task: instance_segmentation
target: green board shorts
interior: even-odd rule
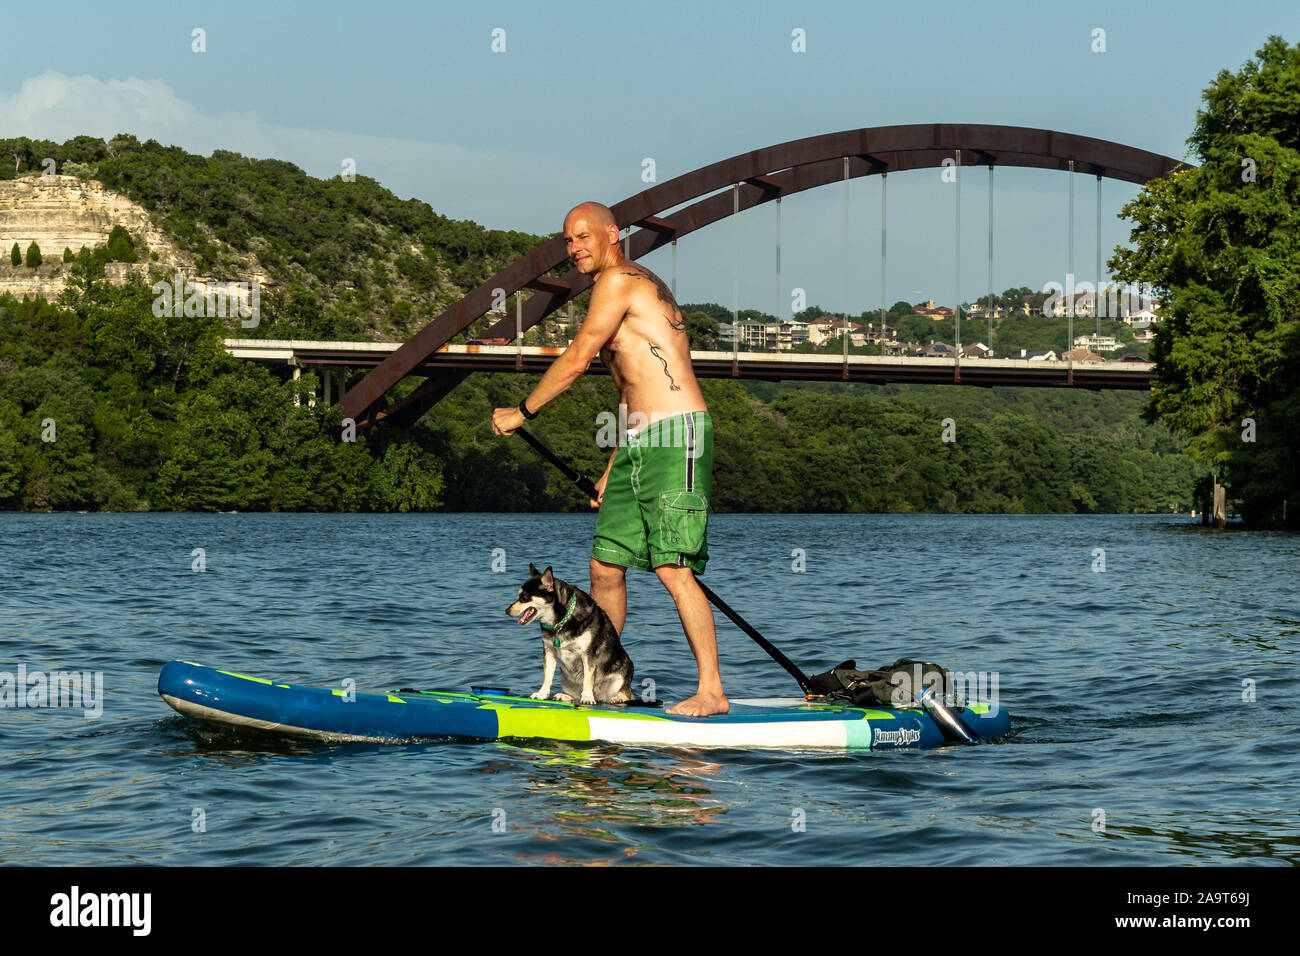
[[[707,560],[707,522],[713,460],[713,426],[707,410],[663,418],[638,431],[628,431],[615,454],[600,507],[593,543],[592,557],[603,562],[649,571],[665,565],[689,566],[697,573],[703,573]]]

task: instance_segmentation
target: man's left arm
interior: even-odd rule
[[[573,341],[553,363],[524,402],[530,413],[537,414],[543,407],[570,387],[586,370],[604,345],[616,332],[626,312],[630,280],[614,273],[599,282],[593,287],[591,303],[586,317]],[[493,415],[493,429],[496,434],[510,435],[527,420],[517,408],[495,408]]]

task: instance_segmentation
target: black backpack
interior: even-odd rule
[[[888,707],[913,705],[921,692],[928,687],[936,687],[936,696],[942,699],[946,688],[950,687],[948,671],[937,664],[905,658],[879,669],[864,671],[857,670],[855,660],[844,661],[827,672],[809,677],[809,682],[813,692],[824,696],[829,700],[845,700],[856,706],[875,706]]]

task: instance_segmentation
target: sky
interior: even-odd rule
[[[1036,2],[676,2],[583,5],[417,2],[133,2],[127,5],[64,1],[57,5],[11,5],[1,22],[5,37],[0,65],[0,136],[50,139],[130,133],[205,155],[216,149],[293,162],[315,177],[338,175],[346,158],[402,198],[420,198],[444,215],[496,228],[555,234],[570,206],[590,198],[612,205],[642,190],[646,158],[660,182],[728,157],[803,137],[859,128],[909,123],[982,123],[1042,128],[1106,139],[1194,162],[1186,146],[1204,90],[1220,70],[1238,71],[1272,33],[1300,43],[1300,5],[1291,0],[1231,4],[1194,0],[1059,5]],[[681,302],[733,303],[733,245],[740,237],[739,306],[790,315],[796,302],[855,313],[881,306],[879,178],[851,183],[848,256],[843,246],[843,186],[807,191],[782,202],[781,288],[775,282],[774,212],[771,203],[692,234],[678,243],[677,290]],[[886,301],[970,301],[988,289],[988,173],[980,167],[962,173],[960,240],[956,239],[954,186],[933,169],[889,176]],[[994,174],[994,289],[1066,282],[1069,174],[1004,168]],[[1075,176],[1074,273],[1081,281],[1095,278],[1096,180]],[[1130,234],[1118,213],[1139,187],[1106,179],[1101,202],[1103,262]],[[673,268],[666,248],[641,260],[668,279]]]

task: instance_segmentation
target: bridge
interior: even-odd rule
[[[840,381],[871,383],[960,384],[982,386],[1072,387],[1097,390],[1149,390],[1154,365],[1147,362],[1115,361],[1089,362],[1011,359],[837,355],[799,353],[691,351],[694,372],[700,378],[739,378],[774,381],[791,380]],[[324,402],[331,405],[334,394],[343,395],[350,370],[376,368],[402,346],[397,343],[225,339],[226,350],[235,357],[275,365],[291,365],[295,380],[307,368],[319,374]],[[450,343],[439,347],[414,373],[431,377],[453,371],[543,373],[564,349],[556,346],[470,345]],[[608,374],[608,370],[598,361],[592,361],[585,374]]]
[[[1068,273],[1074,274],[1074,173],[1096,177],[1098,224],[1101,219],[1102,178],[1142,184],[1189,167],[1179,160],[1116,143],[1050,130],[972,124],[922,124],[858,129],[795,140],[731,157],[654,186],[611,206],[616,221],[626,226],[624,253],[632,261],[671,243],[674,253],[673,291],[676,295],[675,256],[677,240],[712,223],[773,201],[777,205],[777,287],[780,283],[780,201],[785,197],[838,182],[845,183],[845,314],[848,310],[848,182],[856,177],[881,177],[881,283],[883,319],[886,277],[886,187],[888,173],[952,166],[955,186],[956,304],[960,305],[960,184],[964,167],[987,166],[989,181],[989,294],[993,292],[993,174],[997,166],[1055,169],[1069,173]],[[544,242],[488,279],[379,361],[341,397],[342,413],[363,428],[385,420],[409,425],[477,369],[487,370],[501,356],[443,351],[452,339],[497,305],[502,296],[515,298],[515,316],[500,319],[480,336],[513,340],[588,289],[592,279],[569,267],[564,240],[560,236]],[[1066,368],[1014,369],[1015,360],[882,359],[847,355],[834,361],[840,380],[887,380],[870,376],[899,375],[894,381],[944,381],[965,384],[1029,383],[1123,387],[1151,371],[1093,368],[1095,364],[1063,363]],[[740,359],[738,336],[727,374],[741,378],[746,370],[760,377],[818,377],[830,369],[810,355]],[[386,404],[386,394],[395,384],[412,375],[425,377],[416,389],[396,403]],[[722,367],[701,355],[700,375]],[[522,351],[516,348],[514,370],[525,371]],[[1096,252],[1096,277],[1101,278],[1100,227]],[[739,252],[733,258],[733,273],[739,272]]]

